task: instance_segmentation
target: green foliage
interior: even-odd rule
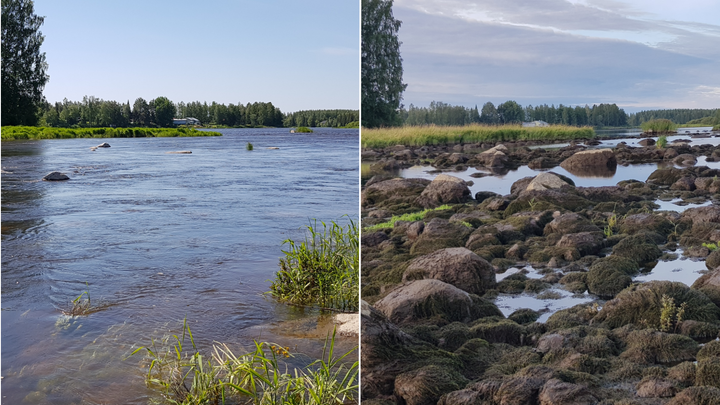
[[[659,148],[661,149],[666,147],[667,145],[667,136],[663,136],[665,135],[658,137],[658,139],[656,143],[657,148]]]
[[[613,213],[608,219],[608,223],[606,227],[605,227],[603,231],[606,238],[610,238],[614,233],[614,230],[617,225],[618,219],[617,215],[613,211]]]
[[[203,355],[196,345],[190,328],[184,320],[182,335],[166,336],[157,342],[153,340],[150,346],[137,348],[130,356],[143,351],[150,363],[146,379],[147,386],[159,389],[167,403],[185,405],[238,403],[258,405],[284,404],[291,405],[332,405],[355,402],[357,395],[357,385],[358,361],[348,367],[346,359],[354,350],[336,358],[334,354],[335,331],[326,340],[322,357],[303,368],[296,368],[292,374],[281,359],[290,357],[289,348],[265,342],[254,342],[254,350],[238,355],[223,344],[214,344],[208,355]]]
[[[173,118],[176,114],[176,107],[170,100],[165,97],[158,97],[150,102],[150,105],[154,107],[156,120],[155,121],[158,126],[163,127],[171,127],[173,124]]]
[[[90,297],[88,283],[86,282],[86,286],[88,289],[80,294],[79,296],[72,300],[66,308],[62,310],[62,314],[69,316],[83,316],[100,311],[110,306],[108,303],[100,301],[100,302],[97,301],[93,304]],[[82,299],[84,295],[86,299]]]
[[[359,110],[303,110],[287,114],[283,120],[283,126],[288,127],[304,126],[311,127],[330,127],[355,128],[359,127]]]
[[[682,321],[688,303],[684,302],[679,306],[681,307],[676,306],[674,299],[663,293],[661,300],[662,307],[660,314],[660,330],[664,332],[669,332],[672,328],[673,332]]]
[[[443,205],[432,209],[428,209],[418,212],[413,213],[409,213],[398,216],[393,215],[389,221],[371,226],[364,229],[367,231],[373,231],[382,229],[393,228],[395,223],[398,221],[406,221],[411,222],[418,221],[424,218],[427,213],[432,211],[447,210],[453,208],[448,205]],[[473,225],[467,224],[471,227]]]
[[[702,247],[703,246],[707,248],[711,251],[713,251],[717,250],[718,246],[716,243],[702,243]]]
[[[246,150],[251,151],[253,150],[253,146],[252,144],[248,142],[246,146]]]
[[[525,140],[564,140],[593,138],[595,134],[594,129],[587,127],[582,128],[566,126],[534,127],[523,127],[519,125],[489,126],[476,124],[464,126],[449,126],[445,127],[433,126],[372,129],[363,129],[362,138],[363,147],[372,148],[377,148],[397,145],[416,146],[467,143],[490,142]]]
[[[345,227],[332,221],[328,226],[322,221],[322,230],[318,226],[316,219],[314,224],[307,227],[309,234],[305,241],[299,244],[289,239],[283,242],[289,246],[288,251],[283,251],[285,258],[280,258],[280,268],[272,284],[270,293],[279,300],[296,305],[315,305],[320,307],[352,312],[357,311],[359,304],[359,258],[358,254],[359,234],[356,225],[351,219]]]
[[[678,126],[670,120],[666,119],[655,119],[642,123],[641,127],[644,133],[668,133],[675,132]]]
[[[656,119],[667,119],[679,124],[691,124],[696,125],[695,121],[699,121],[706,117],[711,117],[714,115],[720,121],[720,109],[665,109],[663,110],[651,110],[638,112],[629,116],[630,125],[638,126],[644,122],[650,121]]]
[[[403,68],[400,53],[400,43],[398,39],[398,31],[402,22],[395,19],[392,12],[392,0],[362,0],[361,7],[362,12],[361,47],[361,83],[362,125],[369,128],[394,125],[399,124],[400,118],[397,113],[403,93],[407,85],[402,83]]]
[[[296,133],[313,133],[313,130],[307,127],[299,126],[301,127],[297,127],[295,130]]]
[[[37,110],[44,98],[42,93],[43,89],[49,78],[46,72],[48,67],[44,53],[39,50],[45,38],[39,30],[44,21],[44,17],[35,16],[33,2],[29,0],[2,0],[2,19],[0,24],[2,31],[1,61],[2,66],[1,105],[3,125],[34,125],[38,122]]]
[[[201,131],[191,128],[171,128],[167,129],[155,128],[79,128],[75,129],[65,128],[34,127],[22,126],[8,127],[2,127],[2,140],[27,140],[50,139],[91,138],[122,138],[145,137],[184,137],[207,136],[221,136],[221,133],[210,131]]]

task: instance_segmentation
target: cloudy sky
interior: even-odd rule
[[[403,103],[426,106],[433,100],[472,107],[490,101],[496,104],[513,99],[523,105],[552,104],[578,105],[606,103],[616,103],[628,112],[661,108],[720,108],[720,0],[483,0],[471,1],[449,0],[395,0],[393,12],[402,23],[399,35],[404,69],[404,81],[408,84]]]
[[[78,0],[35,0],[35,14],[46,17],[41,30],[46,39],[41,49],[46,53],[50,78],[44,92],[48,101],[81,100],[85,95],[131,103],[140,96],[148,100],[164,95],[173,101],[203,101],[224,103],[271,102],[285,112],[307,109],[359,109],[359,0],[309,0],[301,2],[293,0],[206,0],[201,2],[186,0],[136,0],[114,1]]]

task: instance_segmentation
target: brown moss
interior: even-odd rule
[[[664,364],[685,361],[694,359],[699,347],[695,341],[685,336],[674,334],[669,334],[649,329],[629,333],[626,343],[627,348],[621,355],[621,357],[637,363],[652,364]]]
[[[668,369],[667,377],[677,382],[680,386],[687,387],[693,385],[695,381],[696,375],[696,365],[692,362],[686,361]]]
[[[519,345],[523,343],[525,332],[524,328],[516,322],[506,319],[498,322],[482,323],[482,320],[474,325],[471,329],[472,334],[477,338],[483,339],[491,343],[506,343],[515,345]]]
[[[697,354],[697,360],[705,359],[712,357],[720,357],[720,341],[715,340],[708,343],[703,346]]]
[[[720,387],[720,358],[716,357],[708,357],[697,362],[696,377],[695,384],[701,386],[709,386]]]

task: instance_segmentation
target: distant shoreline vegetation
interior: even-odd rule
[[[201,131],[191,128],[76,128],[61,128],[41,127],[19,126],[3,126],[1,132],[1,137],[2,141],[13,140],[67,139],[76,138],[130,138],[153,137],[186,137],[209,136],[222,136],[222,133],[211,131]]]
[[[560,125],[553,125],[546,127],[523,127],[519,125],[508,125],[494,126],[473,124],[464,126],[410,126],[390,128],[371,129],[363,128],[362,133],[362,146],[370,148],[384,147],[396,145],[416,146],[465,143],[529,140],[565,140],[593,138],[596,132],[590,127],[580,127]]]
[[[295,134],[296,133],[313,133],[313,130],[307,127],[301,126],[294,129]]]

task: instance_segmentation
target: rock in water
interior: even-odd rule
[[[193,152],[189,151],[170,151],[165,153],[169,154],[190,154]]]
[[[557,189],[570,185],[559,177],[551,173],[541,173],[534,178],[527,186],[526,190],[536,190]]]
[[[58,172],[51,172],[42,178],[42,180],[47,181],[60,181],[69,180],[68,176],[62,173]]]
[[[598,170],[611,171],[615,171],[617,164],[617,160],[614,153],[611,149],[598,149],[578,152],[569,157],[560,164],[561,167],[576,175],[581,175],[585,173],[592,174]]]
[[[100,148],[107,148],[111,147],[107,142],[104,142],[96,147]]]

